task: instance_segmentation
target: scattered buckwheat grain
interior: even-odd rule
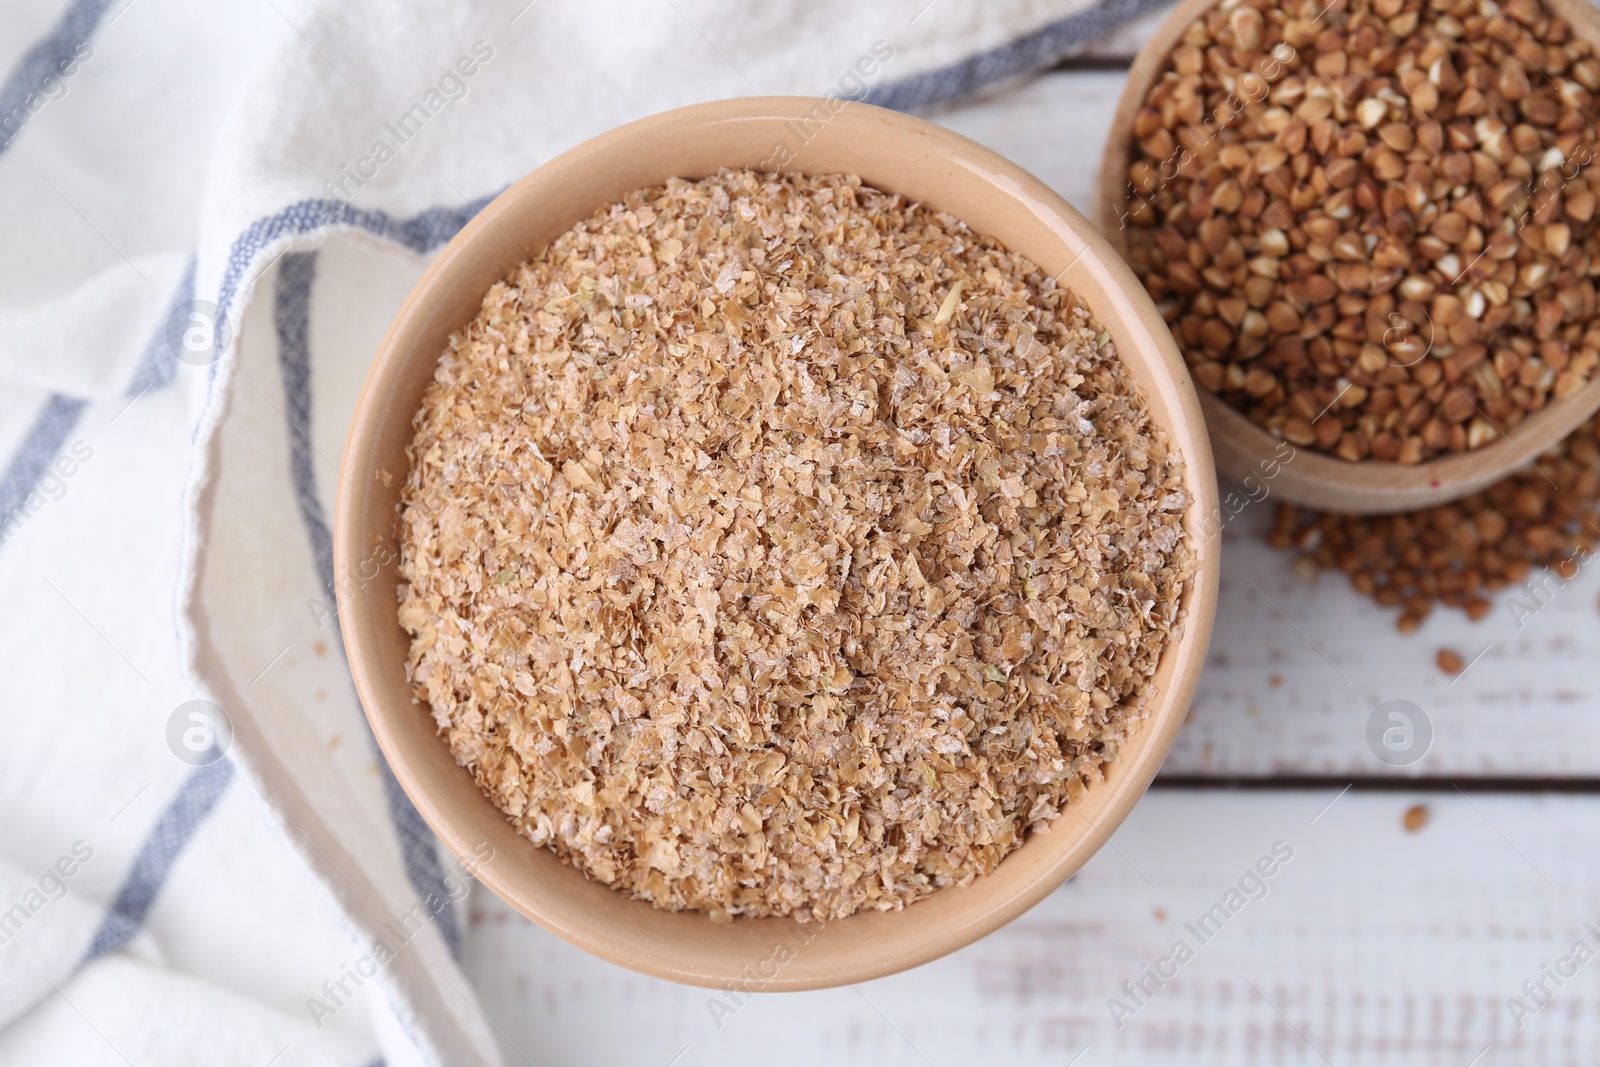
[[[597,880],[669,909],[828,920],[864,909],[889,910],[986,873],[1094,783],[1142,715],[1149,677],[1176,632],[1190,564],[1181,464],[1091,313],[1029,263],[945,216],[840,175],[771,177],[728,171],[640,191],[577,225],[487,293],[477,317],[450,340],[417,418],[403,507],[401,623],[412,636],[409,676],[457,757],[521,831]]]
[[[1558,580],[1572,579],[1600,542],[1600,419],[1591,419],[1535,461],[1534,469],[1521,471],[1461,501],[1412,513],[1368,517],[1317,513],[1280,505],[1269,540],[1275,548],[1298,550],[1301,562],[1315,569],[1344,571],[1355,589],[1383,604],[1403,608],[1397,624],[1403,631],[1415,630],[1437,602],[1462,609],[1475,621],[1492,609],[1486,594],[1525,581],[1536,567],[1550,568]]]

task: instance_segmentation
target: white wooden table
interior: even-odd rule
[[[1225,533],[1222,595],[1210,661],[1188,721],[1153,791],[1081,874],[1021,920],[962,952],[909,973],[839,991],[760,996],[719,1026],[705,991],[649,979],[591,958],[525,921],[487,892],[474,897],[466,960],[511,1064],[893,1064],[1212,1065],[1291,1064],[1590,1065],[1600,1060],[1600,932],[1600,855],[1600,574],[1583,573],[1519,626],[1503,598],[1481,624],[1441,610],[1409,637],[1395,632],[1393,615],[1356,596],[1337,575],[1308,584],[1258,536],[1274,502],[1254,504]],[[1149,26],[1127,30],[1092,59],[934,118],[1024,164],[1091,216],[1095,165],[1126,71],[1111,68]],[[1365,741],[1369,715],[1393,698],[1415,702],[1434,727],[1428,755],[1403,770],[1379,762]],[[1184,925],[1205,915],[1277,841],[1294,850],[1264,890],[1203,945]],[[1135,1002],[1122,988],[1162,962],[1180,937],[1196,951],[1172,979]],[[1549,978],[1579,940],[1597,957],[1558,983]],[[1448,645],[1474,664],[1454,681],[1434,665],[1436,650]],[[1542,982],[1552,996],[1530,997],[1523,984]]]

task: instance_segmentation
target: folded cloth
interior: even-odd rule
[[[1023,0],[1000,7],[963,0],[907,0],[870,9],[841,0],[740,4],[710,0],[644,0],[601,7],[555,0],[200,5],[168,0],[75,0],[26,6],[0,47],[0,268],[0,582],[14,615],[1,651],[11,682],[0,783],[8,817],[0,848],[0,1060],[192,1063],[499,1063],[496,1036],[460,966],[470,874],[437,844],[373,745],[341,655],[329,525],[350,413],[372,351],[428,259],[497,192],[556,153],[622,122],[695,101],[747,94],[826,94],[924,111],[1029,75],[1087,46],[1161,0]]]

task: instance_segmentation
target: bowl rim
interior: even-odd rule
[[[1425,508],[1458,500],[1503,479],[1561,441],[1600,407],[1599,372],[1580,392],[1564,400],[1553,399],[1506,434],[1475,450],[1438,457],[1413,465],[1368,459],[1352,463],[1310,447],[1296,448],[1272,488],[1289,501],[1327,511],[1378,514]],[[1134,120],[1149,87],[1162,74],[1166,59],[1193,21],[1225,0],[1185,0],[1168,14],[1132,60],[1129,76],[1118,99],[1097,178],[1095,197],[1099,227],[1119,255],[1125,257],[1126,170],[1132,149]],[[1201,399],[1219,471],[1239,480],[1259,475],[1259,464],[1286,443],[1211,392],[1201,391]],[[1600,12],[1587,0],[1542,0],[1552,10],[1600,46]]]
[[[1185,719],[1210,639],[1218,593],[1218,493],[1198,396],[1181,355],[1146,293],[1108,241],[1062,197],[1016,164],[954,132],[917,118],[867,105],[792,95],[713,101],[666,111],[614,128],[546,162],[500,194],[464,227],[427,267],[395,316],[368,369],[349,429],[334,519],[335,568],[363,565],[362,545],[377,536],[363,518],[378,470],[377,429],[402,412],[385,410],[386,389],[413,359],[438,359],[415,350],[428,312],[457,281],[477,247],[507,239],[499,226],[509,212],[581,162],[626,153],[642,141],[664,136],[687,137],[730,122],[760,131],[820,102],[830,108],[840,136],[913,138],[985,180],[985,195],[1008,197],[1038,225],[1081,249],[1066,269],[1087,271],[1109,302],[1091,308],[1107,329],[1117,322],[1119,352],[1135,341],[1149,373],[1155,382],[1150,413],[1184,457],[1190,501],[1184,520],[1194,557],[1181,630],[1167,642],[1158,671],[1173,663],[1167,688],[1151,691],[1142,721],[1080,806],[1098,815],[1077,813],[1089,829],[1072,834],[1070,823],[1056,822],[1070,840],[1001,899],[981,892],[936,909],[926,906],[948,894],[967,894],[973,887],[945,889],[897,913],[861,913],[817,927],[833,947],[842,944],[834,927],[847,926],[875,938],[885,915],[927,917],[918,927],[899,921],[900,934],[869,957],[834,947],[831,957],[796,961],[758,987],[767,991],[824,988],[875,978],[925,963],[969,944],[1017,917],[1062,884],[1098,850],[1145,792]],[[495,822],[510,834],[508,820],[482,793],[482,816],[454,819],[421,781],[422,757],[400,733],[400,716],[428,715],[421,704],[387,705],[379,692],[378,671],[400,669],[375,646],[376,619],[364,618],[356,590],[336,581],[341,634],[355,687],[381,751],[422,817],[456,857],[473,857]],[[652,976],[723,989],[742,981],[734,963],[685,959],[642,936],[619,910],[618,930],[608,930],[600,919],[528,893],[524,876],[495,859],[474,863],[475,877],[523,915],[587,952]],[[627,907],[708,922],[701,913],[668,913],[592,882]],[[1034,840],[1047,841],[1054,835],[1032,835],[1003,862],[1014,862]],[[446,743],[432,730],[429,737],[455,763]],[[740,918],[735,923],[781,923],[789,920]],[[551,851],[514,838],[558,864]],[[456,766],[475,791],[470,772]]]

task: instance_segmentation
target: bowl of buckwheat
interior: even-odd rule
[[[1594,275],[1600,268],[1600,170],[1593,166],[1600,149],[1600,16],[1583,0],[1515,0],[1503,4],[1448,0],[1220,0],[1192,0],[1179,6],[1140,53],[1119,105],[1101,175],[1101,225],[1156,301],[1199,386],[1220,471],[1244,479],[1272,462],[1284,498],[1331,511],[1380,512],[1435,505],[1484,488],[1552,446],[1600,407],[1600,331]]]

